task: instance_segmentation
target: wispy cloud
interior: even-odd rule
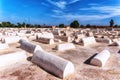
[[[77,2],[81,0],[73,0],[68,3],[71,4],[72,4]]]
[[[94,6],[100,5],[101,4],[95,3],[90,3],[87,5]]]
[[[62,9],[64,9],[65,8],[67,4],[66,1],[58,1],[46,0],[53,5],[54,5]]]
[[[65,13],[61,10],[51,10],[56,14],[62,14]]]
[[[86,13],[89,9],[91,11],[95,11],[95,13],[94,14],[90,13],[92,14],[85,14],[87,15],[81,14],[79,14],[75,13],[77,14],[68,13],[64,13],[64,15],[52,15],[52,17],[61,18],[63,18],[67,20],[71,20],[76,19],[85,21],[90,20],[99,20],[113,17],[120,16],[120,6],[103,6],[99,7],[97,7],[83,8],[79,9],[82,10],[87,10]]]
[[[52,15],[52,17],[65,19],[68,20],[74,20],[75,19],[84,21],[91,20],[96,20],[105,18],[105,16],[101,17],[100,15],[87,15],[73,14],[67,14],[63,15],[59,16],[61,15],[57,16],[59,15]]]
[[[64,0],[60,1],[62,0],[59,1],[47,0],[49,3],[61,9],[65,9],[67,5],[69,5],[77,2],[81,0],[74,0],[68,1]]]
[[[90,10],[88,11],[94,11],[99,15],[101,15],[101,13],[108,14],[106,16],[112,17],[116,16],[120,16],[120,6],[102,6],[101,7],[97,7],[83,8],[79,9],[82,10],[88,10],[86,11]]]
[[[115,12],[120,10],[120,6],[106,6],[94,7],[95,6],[88,8],[82,8],[79,10],[92,10],[100,12],[105,12],[103,13],[108,12]]]

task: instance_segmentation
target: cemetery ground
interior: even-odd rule
[[[46,44],[38,42],[34,40],[30,40],[31,43],[38,45],[40,45],[43,49],[51,54],[55,55],[70,61],[74,64],[75,70],[74,74],[69,76],[66,78],[62,79],[50,73],[39,66],[31,62],[31,57],[33,54],[26,52],[27,56],[27,59],[23,61],[16,63],[13,65],[7,66],[7,68],[1,68],[0,71],[0,80],[120,80],[120,53],[118,53],[120,49],[120,47],[118,46],[108,46],[108,44],[104,43],[97,42],[97,43],[88,46],[84,46],[79,44],[74,44],[76,48],[74,49],[62,51],[57,51],[59,50],[54,49],[57,44],[60,44],[57,42],[53,44]],[[105,49],[109,50],[111,56],[110,57],[106,63],[104,67],[100,67],[96,66],[90,64],[90,60],[91,56],[96,55],[94,54],[99,53],[104,50]],[[20,44],[18,43],[12,43],[14,44],[9,44],[9,48],[2,50],[0,50],[0,55],[2,55],[12,53],[17,51],[21,51]],[[67,43],[63,41],[62,43]]]
[[[74,75],[64,80],[103,80],[119,80],[120,78],[120,54],[118,54],[119,47],[109,47],[105,44],[98,43],[95,45],[88,47],[84,47],[79,45],[75,45],[76,47],[76,49],[72,50],[68,50],[63,52],[54,50],[52,49],[54,48],[56,44],[51,45],[47,44],[40,43],[36,42],[33,43],[38,44],[42,47],[42,48],[49,52],[50,52],[55,55],[57,55],[72,62],[74,62],[73,63],[75,67],[75,71]],[[53,76],[55,75],[50,74],[43,69],[38,66],[34,64],[33,64],[29,59],[24,62],[14,64],[16,65],[10,66],[9,67],[11,68],[7,69],[6,69],[0,72],[0,80],[61,80],[60,78]],[[110,52],[112,56],[110,58],[107,62],[104,68],[102,68],[85,63],[86,60],[96,53],[100,53],[99,52],[104,49],[108,49]],[[5,54],[9,52],[14,52],[16,50],[21,50],[18,47],[19,44],[13,44],[9,46],[13,48],[5,50],[0,52],[1,55],[4,51]],[[28,56],[32,55],[28,53]],[[89,64],[89,61],[88,62]]]

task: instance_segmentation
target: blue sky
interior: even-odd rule
[[[110,19],[114,19],[115,23],[116,24],[120,25],[120,0],[0,0],[0,22],[5,21],[9,21],[15,23],[20,22],[24,22],[34,24],[39,24],[56,25],[60,25],[58,24],[63,23],[67,25],[68,25],[74,20],[78,20],[80,24],[84,24],[82,25],[88,24],[105,25],[109,25],[109,23]]]

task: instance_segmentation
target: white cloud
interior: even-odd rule
[[[63,14],[64,12],[60,10],[51,10],[56,14]]]
[[[55,2],[57,1],[48,0],[47,1],[53,5],[54,5],[60,8],[60,9],[64,9],[65,8],[67,4],[66,1],[59,1]]]
[[[58,1],[60,2],[56,2],[56,4],[58,7],[62,9],[65,8],[65,7],[67,3],[63,1]]]
[[[49,3],[61,9],[65,9],[67,5],[69,5],[77,2],[81,0],[74,0],[66,1],[64,0],[60,1],[62,0],[59,1],[47,0]]]
[[[75,19],[84,21],[89,20],[93,20],[102,19],[106,16],[101,17],[100,15],[86,15],[74,14],[67,14],[63,15],[59,16],[61,15],[57,16],[59,15],[52,15],[52,17],[60,18],[68,20],[72,20]]]
[[[81,0],[71,0],[73,1],[69,2],[69,4],[75,3]]]
[[[91,3],[87,5],[94,6],[100,5],[101,4],[94,3]]]
[[[79,9],[81,10],[85,10],[96,11],[96,15],[95,13],[93,14],[88,15],[90,14],[83,15],[85,14],[78,14],[64,13],[64,15],[52,15],[52,17],[60,18],[68,20],[71,20],[76,19],[85,21],[92,20],[99,20],[113,17],[120,16],[120,6],[103,6],[99,7],[97,7],[83,8]]]
[[[82,10],[93,10],[91,11],[95,10],[94,11],[102,12],[106,13],[104,12],[110,12],[119,11],[120,10],[120,6],[103,6],[99,7],[96,7],[84,8],[79,9]]]

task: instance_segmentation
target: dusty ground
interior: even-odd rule
[[[120,80],[120,54],[118,52],[120,49],[120,47],[111,46],[107,46],[107,44],[99,43],[96,44],[88,47],[84,47],[79,45],[76,45],[76,49],[72,50],[70,50],[62,52],[54,50],[53,49],[56,45],[57,44],[52,45],[44,44],[32,41],[32,43],[40,45],[43,49],[51,53],[52,54],[57,55],[61,57],[71,61],[74,64],[75,68],[75,74],[70,77],[69,77],[63,80]],[[56,77],[55,76],[50,74],[38,66],[32,63],[28,60],[27,60],[24,62],[16,63],[15,65],[11,65],[10,68],[8,68],[4,70],[0,71],[0,80],[61,80],[60,78]],[[111,56],[104,67],[102,68],[88,64],[89,62],[89,60],[86,64],[86,60],[96,53],[98,53],[105,49],[108,49],[110,51],[111,55]],[[0,51],[0,54],[3,54],[16,51],[17,50],[22,50],[20,49],[19,48],[19,44],[12,44],[10,48],[11,49],[3,50],[5,51]],[[29,57],[29,55],[31,54],[27,53]]]

